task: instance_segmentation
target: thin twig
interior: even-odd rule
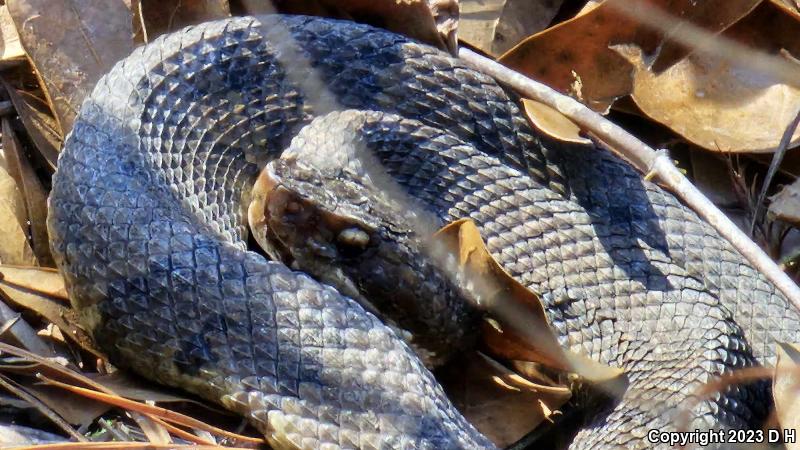
[[[459,57],[474,68],[487,74],[516,90],[526,97],[536,100],[554,108],[583,128],[590,130],[647,177],[657,176],[659,180],[703,218],[737,249],[747,260],[780,290],[795,307],[800,309],[800,288],[779,268],[775,262],[694,186],[685,177],[674,165],[665,151],[656,151],[623,129],[577,101],[496,62],[465,48],[461,48],[458,53]]]
[[[132,400],[113,394],[109,394],[64,383],[47,377],[38,373],[36,377],[46,383],[103,403],[145,414],[153,415],[165,421],[188,427],[202,429],[223,437],[250,443],[259,444],[265,441],[261,438],[255,438],[236,434],[211,425],[189,416],[164,408]]]
[[[778,148],[774,154],[761,188],[759,195],[756,202],[750,227],[750,235],[753,235],[756,223],[759,218],[767,192],[773,178],[776,173],[791,142],[792,137],[800,122],[800,108],[794,118],[786,128],[779,144]]]

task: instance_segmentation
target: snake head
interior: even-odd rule
[[[436,366],[446,361],[453,352],[472,343],[472,334],[478,315],[443,267],[430,254],[432,235],[439,225],[409,200],[401,196],[378,175],[366,169],[365,161],[322,167],[300,154],[288,152],[283,157],[268,164],[258,179],[249,211],[249,219],[256,239],[268,254],[335,287],[344,294],[356,300],[391,326],[410,342],[427,365]]]

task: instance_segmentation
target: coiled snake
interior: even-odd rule
[[[650,446],[644,439],[647,428],[671,428],[670,413],[699,385],[716,375],[758,362],[774,363],[774,340],[799,341],[798,312],[710,228],[669,194],[644,181],[619,160],[603,152],[540,143],[503,90],[494,81],[434,49],[367,26],[318,18],[270,16],[232,19],[195,26],[161,38],[137,50],[102,78],[83,106],[61,156],[49,201],[52,248],[82,322],[114,363],[166,384],[181,387],[246,415],[274,444],[304,448],[489,448],[493,446],[459,414],[421,362],[393,332],[354,301],[303,274],[247,250],[243,209],[256,172],[284,149],[295,134],[317,114],[311,96],[300,88],[305,68],[284,64],[286,31],[342,107],[393,113],[372,125],[376,143],[407,139],[415,145],[394,146],[405,151],[401,181],[428,178],[428,187],[413,192],[446,218],[473,217],[480,225],[491,251],[514,277],[541,294],[563,344],[626,370],[631,386],[615,408],[578,436],[575,446]],[[735,387],[694,408],[694,425],[743,427],[753,424],[768,403],[761,386]],[[416,158],[414,147],[436,149],[438,158]]]

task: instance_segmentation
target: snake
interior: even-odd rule
[[[798,311],[709,226],[670,194],[642,178],[625,163],[605,150],[578,148],[535,134],[521,114],[515,98],[489,77],[437,49],[374,27],[323,18],[275,15],[231,18],[189,27],[140,46],[102,77],[84,102],[61,153],[48,202],[51,248],[81,322],[113,364],[165,385],[181,388],[244,416],[277,448],[450,449],[495,448],[494,444],[463,417],[404,336],[351,297],[301,271],[248,248],[247,210],[257,173],[292,144],[305,140],[326,151],[349,135],[370,148],[401,187],[442,219],[470,217],[478,224],[495,259],[519,282],[540,294],[560,344],[625,371],[630,386],[620,399],[577,435],[574,448],[651,447],[645,437],[649,429],[675,429],[673,412],[702,384],[738,368],[776,363],[775,341],[798,341]],[[705,428],[754,426],[770,404],[764,384],[730,386],[693,407],[691,424]],[[363,241],[355,230],[345,241]]]

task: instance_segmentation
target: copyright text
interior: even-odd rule
[[[796,430],[792,429],[742,430],[731,429],[727,430],[698,430],[682,432],[671,432],[653,429],[648,431],[647,439],[649,443],[660,443],[672,446],[684,446],[692,444],[702,446],[714,444],[729,444],[740,443],[744,444],[761,443],[796,443]]]

